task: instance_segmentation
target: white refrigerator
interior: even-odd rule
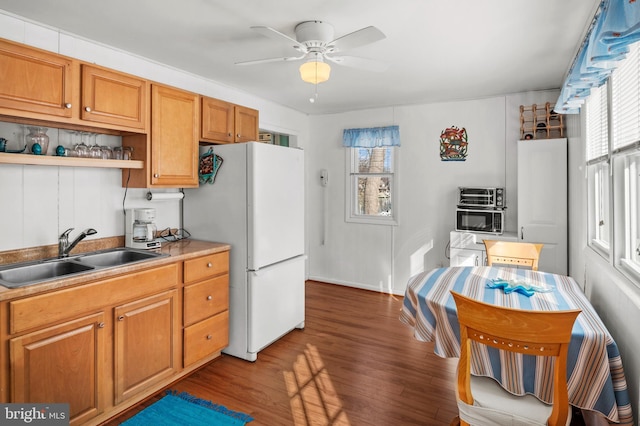
[[[224,160],[212,184],[201,184],[198,189],[184,189],[183,215],[184,227],[194,239],[229,243],[231,247],[230,256],[230,303],[229,346],[222,352],[250,361],[255,361],[259,351],[293,329],[304,327],[305,311],[304,196],[304,152],[300,149],[255,142],[213,146],[213,152]],[[205,153],[209,148],[202,147],[200,152]]]

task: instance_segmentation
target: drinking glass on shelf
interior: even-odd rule
[[[113,158],[112,151],[111,147],[107,146],[101,146],[101,158],[104,159],[109,159]]]
[[[123,156],[123,160],[132,160],[133,158],[133,147],[127,146],[123,146],[122,148]]]
[[[102,157],[102,151],[101,147],[97,144],[97,134],[93,133],[88,133],[87,137],[89,149],[89,157],[99,159],[103,158]]]
[[[89,157],[89,149],[87,145],[83,142],[79,142],[81,143],[75,145],[74,148],[77,157],[79,157],[85,158]]]
[[[117,160],[122,160],[123,158],[123,152],[122,147],[114,147],[113,150],[113,158]]]
[[[92,158],[101,159],[102,157],[102,150],[100,146],[96,145],[92,145],[90,146],[89,147],[89,157]]]

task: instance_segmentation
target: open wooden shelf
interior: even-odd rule
[[[139,169],[144,168],[144,162],[139,160],[109,160],[89,158],[67,157],[36,155],[20,153],[0,153],[0,164],[36,165],[55,166],[83,167],[102,168]]]
[[[565,137],[565,129],[563,115],[555,112],[551,104],[548,102],[544,105],[520,106],[520,139],[540,139],[561,138]]]

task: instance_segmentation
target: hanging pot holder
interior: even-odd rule
[[[208,148],[210,149],[205,153],[200,156],[199,169],[199,182],[202,184],[206,183],[213,184],[218,171],[223,162],[223,158],[214,153],[212,148]]]

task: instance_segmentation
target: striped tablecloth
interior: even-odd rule
[[[611,421],[625,425],[633,425],[633,416],[627,390],[627,385],[617,345],[577,283],[570,277],[531,270],[495,267],[451,267],[436,269],[418,274],[410,278],[403,303],[400,320],[413,328],[416,339],[435,343],[434,352],[441,357],[460,357],[459,330],[456,309],[450,290],[454,290],[462,294],[491,304],[529,310],[561,310],[578,308],[582,310],[574,325],[567,364],[569,400],[572,405],[587,410],[599,411]],[[532,394],[549,403],[552,397],[551,388],[550,369],[545,367],[545,358],[510,354],[491,348],[476,346],[477,356],[472,357],[472,370],[474,374],[493,377],[506,389],[516,395]],[[488,288],[486,283],[495,278],[521,281],[545,287],[551,291],[537,293],[530,297],[514,292],[507,294],[501,289]]]

